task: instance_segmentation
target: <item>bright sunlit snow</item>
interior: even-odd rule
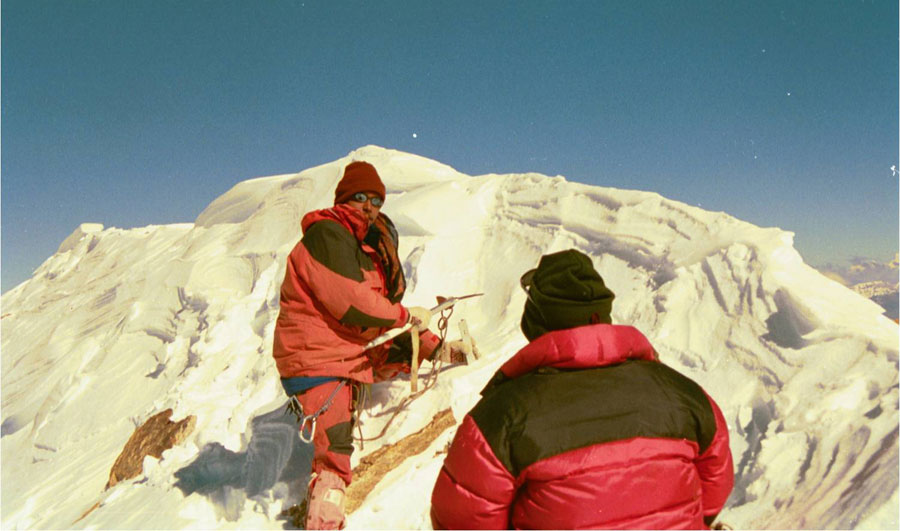
[[[575,247],[589,255],[615,294],[613,322],[637,326],[651,340],[665,362],[699,382],[720,404],[729,423],[737,484],[720,519],[738,528],[898,528],[898,328],[877,305],[806,266],[792,245],[792,234],[776,228],[763,228],[649,193],[583,185],[535,174],[467,176],[435,161],[370,145],[330,163],[295,174],[244,181],[214,201],[193,223],[122,230],[84,223],[28,280],[2,297],[2,528],[282,528],[287,522],[278,514],[302,494],[308,458],[289,419],[282,414],[285,399],[270,352],[286,256],[300,237],[300,217],[309,210],[330,206],[344,165],[356,158],[374,163],[388,187],[385,210],[399,228],[409,288],[405,304],[432,306],[437,295],[486,294],[459,304],[450,322],[450,340],[458,336],[458,320],[464,317],[484,357],[471,365],[442,371],[435,387],[398,414],[383,438],[356,449],[354,461],[423,428],[437,412],[450,407],[458,420],[477,401],[480,390],[500,364],[526,343],[518,328],[525,297],[518,278],[546,253]],[[395,467],[347,520],[350,529],[429,528],[429,496],[453,429]],[[196,431],[160,459],[145,458],[143,474],[104,491],[110,468],[135,427],[165,408],[174,408],[173,420],[196,415]],[[366,437],[377,435],[409,390],[409,378],[376,386],[362,423]]]

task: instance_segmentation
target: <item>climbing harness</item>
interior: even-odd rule
[[[341,380],[320,408],[314,413],[310,415],[304,415],[303,409],[296,395],[292,395],[286,408],[285,414],[291,413],[296,416],[299,427],[299,435],[301,440],[306,443],[312,443],[314,436],[318,417],[323,413],[328,410],[337,394],[347,383],[347,380]],[[309,427],[307,432],[307,425]]]
[[[423,388],[418,391],[419,344],[418,329],[412,327],[410,322],[402,327],[393,329],[364,345],[363,351],[385,343],[412,328],[412,360],[410,374],[411,394],[406,397],[395,407],[395,411],[377,436],[370,438],[363,438],[359,413],[362,409],[369,390],[363,385],[356,387],[358,396],[355,405],[352,409],[355,423],[359,430],[358,442],[362,443],[376,440],[384,436],[388,427],[405,407],[435,385],[444,361],[439,356],[435,358],[430,373],[426,376]],[[342,379],[320,408],[312,415],[305,415],[302,407],[296,395],[292,393],[284,414],[293,414],[298,422],[300,439],[306,443],[312,443],[316,428],[317,418],[329,408],[337,394],[349,381]],[[438,305],[431,309],[432,313],[441,313],[437,323],[441,345],[445,344],[449,320],[452,315],[454,305],[461,300],[482,295],[482,292],[458,297],[438,297]],[[471,342],[465,322],[460,320],[460,330],[464,340]]]

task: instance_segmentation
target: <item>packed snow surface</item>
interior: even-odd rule
[[[400,411],[383,438],[356,449],[354,461],[423,428],[437,412],[451,407],[458,421],[477,400],[482,387],[498,367],[526,342],[517,327],[525,299],[518,278],[544,254],[574,247],[588,254],[616,295],[613,322],[634,325],[649,337],[665,362],[699,382],[720,403],[729,425],[737,484],[720,519],[738,528],[898,528],[898,328],[874,303],[807,267],[792,245],[792,234],[776,228],[761,228],[720,213],[706,211],[650,193],[583,185],[536,174],[468,176],[438,162],[369,145],[333,162],[298,173],[242,182],[211,203],[193,223],[123,230],[85,223],[29,279],[2,297],[2,528],[283,528],[287,522],[278,514],[302,495],[309,454],[282,410],[285,400],[270,353],[286,257],[300,237],[300,218],[309,210],[330,206],[343,167],[352,160],[366,160],[376,165],[389,190],[384,210],[397,223],[409,286],[405,304],[432,306],[436,297],[483,292],[485,296],[459,303],[450,321],[449,338],[455,339],[459,319],[465,319],[484,356],[473,364],[441,371],[435,387]],[[429,528],[430,493],[453,429],[438,437],[427,450],[398,464],[348,518],[350,529]],[[195,414],[198,426],[186,442],[144,462],[144,474],[104,491],[111,466],[135,427],[165,408],[174,408],[174,421]],[[378,433],[410,390],[408,379],[376,385],[362,422],[367,437]]]

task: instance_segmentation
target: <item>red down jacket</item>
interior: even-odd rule
[[[281,377],[312,376],[344,377],[368,383],[374,381],[373,372],[387,357],[390,343],[363,353],[361,346],[391,328],[401,326],[408,320],[408,312],[399,302],[388,300],[382,261],[373,247],[365,242],[370,227],[363,213],[345,204],[305,214],[301,224],[304,235],[289,255],[280,296],[280,310],[276,323],[273,354]],[[422,359],[428,358],[438,343],[436,336],[426,331],[421,336]]]
[[[717,405],[696,383],[658,361],[650,342],[634,327],[600,324],[547,333],[529,344],[507,361],[482,393],[482,399],[461,422],[433,491],[431,516],[434,528],[485,529],[551,528],[556,529],[619,528],[645,529],[706,528],[703,518],[720,512],[733,486],[733,465],[726,423]]]

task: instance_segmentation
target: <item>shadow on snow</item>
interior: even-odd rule
[[[177,480],[175,484],[186,496],[196,492],[210,499],[217,511],[219,517],[231,521],[239,520],[245,499],[263,495],[275,487],[277,483],[284,483],[286,490],[285,508],[292,503],[297,503],[305,497],[313,453],[313,445],[300,442],[295,416],[285,413],[285,407],[255,417],[251,422],[252,432],[251,439],[244,452],[234,452],[217,443],[207,444],[193,462],[175,473]],[[292,528],[288,521],[284,528]]]

